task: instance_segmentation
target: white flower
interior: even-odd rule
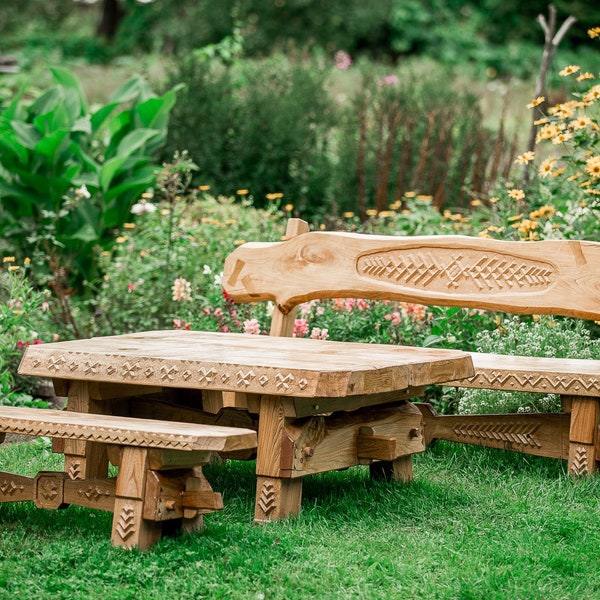
[[[223,285],[222,284],[223,272],[219,272],[221,273],[215,275],[214,278],[214,285],[219,286]]]
[[[156,205],[143,200],[131,206],[131,213],[139,215],[146,213],[154,213],[157,209]]]
[[[75,189],[75,193],[76,197],[80,198],[89,199],[91,196],[90,192],[88,191],[87,187],[84,183],[80,188]]]
[[[205,264],[203,267],[203,274],[205,275],[209,275],[213,272],[212,271],[209,265]]]

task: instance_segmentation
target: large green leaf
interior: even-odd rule
[[[122,166],[127,160],[128,156],[118,156],[108,160],[104,163],[102,165],[99,172],[99,183],[102,190],[106,192],[109,189],[111,182]]]
[[[128,102],[134,100],[140,94],[144,80],[138,76],[127,81],[118,88],[109,98],[109,103],[116,103],[118,104]]]
[[[80,82],[72,73],[65,69],[55,67],[49,69],[51,72],[55,81],[63,87],[73,91],[76,93],[78,109],[77,117],[87,113],[87,102]]]
[[[145,127],[157,129],[164,129],[167,127],[169,114],[176,102],[176,94],[184,85],[179,85],[170,90],[161,97],[150,98],[144,102],[137,105],[134,109],[138,115],[141,124]]]
[[[128,156],[142,148],[149,141],[156,137],[161,135],[160,131],[153,129],[136,129],[125,136],[121,141],[116,152],[120,156]]]
[[[92,114],[91,119],[91,124],[92,132],[96,132],[103,124],[110,115],[120,104],[119,102],[113,102],[102,107]]]
[[[10,122],[16,134],[17,140],[26,148],[33,150],[41,138],[42,137],[35,127],[33,125],[14,120]]]
[[[0,163],[10,166],[15,161],[23,165],[28,163],[29,156],[28,151],[18,140],[11,124],[4,118],[0,116],[0,148],[2,151],[0,154]]]
[[[60,106],[64,98],[63,89],[55,87],[48,90],[43,94],[34,102],[29,106],[29,113],[33,119],[37,116],[50,114],[55,110],[57,106]]]
[[[66,148],[65,140],[69,135],[68,131],[63,130],[61,131],[56,131],[42,138],[35,146],[33,150],[48,157],[53,161],[59,148]]]

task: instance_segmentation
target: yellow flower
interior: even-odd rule
[[[533,161],[535,157],[535,153],[531,151],[527,151],[517,157],[515,161],[516,163],[521,165],[525,165]]]
[[[210,190],[210,185],[200,185],[199,187],[198,185],[198,190],[202,191],[206,191]]]
[[[366,210],[366,215],[369,216],[376,216],[378,213],[379,212],[375,209],[370,209]]]
[[[567,181],[570,182],[574,181],[583,175],[583,173],[582,172],[578,172],[572,175],[567,178]]]
[[[519,189],[513,189],[508,191],[508,195],[513,199],[519,201],[517,200],[521,200],[525,198],[525,194],[523,190]]]
[[[582,129],[588,127],[592,123],[591,119],[587,116],[578,116],[573,120],[569,123],[569,127],[574,130]]]
[[[527,108],[533,108],[545,102],[545,97],[543,96],[538,96],[538,97],[532,100],[531,103],[527,104]]]
[[[9,271],[16,271],[20,269],[21,268],[17,265],[10,265],[8,268]]]
[[[31,263],[31,259],[28,257],[27,256],[24,260],[24,263],[25,265],[29,265]]]
[[[242,239],[239,239],[234,241],[234,245],[238,246],[246,243],[246,241]]]
[[[556,164],[556,159],[552,158],[546,158],[541,164],[538,172],[540,177],[543,178],[550,176],[552,172],[555,162]]]
[[[124,228],[129,229],[134,229],[136,227],[135,223],[124,223],[123,226]]]
[[[522,212],[521,214],[512,216],[507,219],[510,222],[518,221],[518,220],[522,219],[523,215]]]
[[[555,136],[552,140],[552,144],[553,144],[557,145],[565,142],[572,138],[572,133],[568,132],[562,132]]]
[[[6,263],[15,262],[15,257],[13,256],[5,256],[7,257],[3,257],[3,263]]]
[[[551,216],[555,214],[556,210],[553,206],[545,205],[530,213],[530,219],[534,220],[542,218],[546,218]]]
[[[580,67],[577,65],[570,65],[559,71],[559,76],[565,77],[575,73],[579,71]]]
[[[498,233],[502,233],[504,231],[504,227],[490,226],[487,228],[490,232],[491,231]]]
[[[499,197],[498,196],[494,196],[489,199],[490,204],[491,203],[494,204],[498,202],[499,201]]]
[[[116,238],[116,243],[121,244],[127,241],[128,237],[129,236],[120,236]]]
[[[470,201],[470,205],[474,207],[477,207],[481,205],[481,201],[477,199],[474,199]]]
[[[578,82],[579,81],[594,79],[594,75],[592,73],[588,72],[583,72],[585,73],[582,73],[576,78]]]
[[[490,236],[487,229],[483,230],[478,233],[478,237],[483,238],[490,238],[493,236]]]
[[[590,175],[594,178],[600,177],[600,155],[595,155],[597,156],[593,156],[586,161],[586,166],[584,170]]]
[[[404,197],[409,198],[414,198],[416,195],[417,194],[413,191],[409,191],[404,193]]]
[[[250,192],[249,191],[248,189],[238,189],[237,191],[236,189],[236,194],[239,195],[246,195]]]
[[[588,104],[591,104],[596,101],[600,98],[600,85],[594,85],[583,97],[583,101]]]
[[[285,211],[289,212],[293,211],[294,207],[294,205],[289,203],[284,206]]]
[[[429,195],[426,195],[420,194],[416,196],[416,199],[422,201],[431,201],[433,200],[433,196]]]
[[[273,200],[278,199],[283,197],[283,193],[269,193],[265,195],[268,200]]]
[[[354,217],[355,215],[355,213],[350,211],[343,213],[344,218],[345,218],[349,219]]]
[[[544,117],[534,121],[534,125],[536,126],[549,123],[549,119],[546,117]]]
[[[589,37],[592,38],[592,39],[600,36],[600,27],[596,27],[589,29],[587,32]]]
[[[141,198],[146,199],[152,199],[153,197],[153,193],[147,192],[141,194]]]

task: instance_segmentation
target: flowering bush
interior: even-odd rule
[[[22,266],[15,264],[15,257],[5,256],[0,266],[0,404],[25,405],[40,406],[44,404],[34,400],[30,394],[38,384],[33,378],[20,378],[16,372],[23,351],[28,345],[42,343],[49,336],[41,330],[48,325],[47,315],[49,294],[36,291],[29,285],[25,273],[29,262]]]
[[[527,191],[509,184],[508,189],[491,198],[490,224],[480,235],[492,237],[515,237],[528,240],[558,237],[593,239],[600,239],[600,125],[599,116],[600,84],[595,83],[595,75],[590,72],[581,72],[579,65],[568,65],[558,72],[560,76],[574,81],[576,86],[572,99],[548,107],[543,115],[534,122],[537,127],[536,143],[539,149],[534,152],[528,150],[517,157],[516,162],[529,170],[539,156],[540,160],[537,166],[537,179]],[[539,112],[545,105],[546,100],[543,96],[532,100],[527,106]],[[600,26],[588,31],[590,38],[600,38]]]
[[[581,320],[542,316],[531,321],[524,321],[517,317],[501,321],[496,329],[480,331],[476,337],[476,351],[504,354],[546,357],[595,359],[600,359],[600,339],[592,339],[590,332]],[[559,396],[550,394],[519,393],[494,390],[482,390],[473,388],[460,390],[458,405],[459,412],[464,414],[514,412],[545,412],[562,410]]]

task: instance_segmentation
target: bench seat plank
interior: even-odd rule
[[[0,406],[0,432],[37,436],[46,436],[67,439],[120,445],[192,451],[197,450],[224,452],[255,448],[257,444],[256,432],[248,429],[199,424],[176,422],[54,410]]]
[[[600,360],[583,359],[544,358],[471,352],[476,373],[474,377],[451,382],[445,385],[511,391],[519,391],[600,397]]]

